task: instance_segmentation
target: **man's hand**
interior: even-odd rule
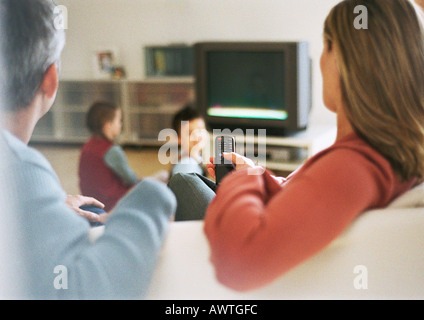
[[[79,195],[68,195],[66,199],[66,205],[69,207],[79,215],[87,219],[92,222],[104,222],[107,214],[103,214],[99,215],[95,213],[87,211],[80,209],[81,206],[86,205],[93,205],[100,208],[104,209],[104,204],[97,200],[91,197],[87,197]]]

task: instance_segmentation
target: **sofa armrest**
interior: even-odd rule
[[[264,288],[244,293],[235,292],[223,286],[216,281],[213,268],[209,260],[209,248],[203,230],[203,222],[173,222],[163,247],[147,299],[236,299],[255,299],[259,300],[288,299],[418,299],[424,298],[424,218],[424,210],[420,208],[408,209],[386,209],[370,211],[363,214],[338,238],[329,245],[326,249]]]
[[[257,290],[241,293],[228,289],[216,281],[213,268],[209,260],[209,247],[203,231],[203,221],[180,222],[172,222],[163,246],[149,291],[147,299],[177,300],[182,299],[204,300],[251,299],[261,300],[284,299],[424,299],[424,208],[390,208],[368,211],[359,216],[345,232],[320,253],[298,266],[269,285]],[[103,233],[103,227],[92,228],[89,238],[93,241]]]

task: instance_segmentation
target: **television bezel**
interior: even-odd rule
[[[196,99],[198,107],[207,124],[210,129],[222,129],[227,128],[233,130],[239,128],[243,130],[250,129],[267,129],[267,134],[276,135],[285,135],[291,132],[297,132],[307,128],[309,120],[309,114],[311,107],[311,63],[309,55],[309,47],[308,43],[304,41],[296,42],[254,42],[232,41],[224,41],[222,42],[199,42],[194,44],[195,64],[195,77]],[[240,118],[211,116],[207,114],[208,104],[208,53],[213,52],[226,52],[224,51],[232,52],[236,51],[241,52],[284,52],[285,66],[285,88],[287,119],[283,120]]]

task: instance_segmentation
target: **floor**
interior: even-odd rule
[[[36,144],[30,146],[39,151],[48,159],[58,176],[63,188],[67,194],[80,194],[78,183],[78,164],[81,145],[58,145]],[[154,174],[162,170],[169,171],[170,167],[167,165],[162,165],[158,159],[158,148],[150,147],[146,147],[142,148],[139,147],[135,148],[124,148],[126,154],[131,168],[137,173],[139,177],[146,177]]]

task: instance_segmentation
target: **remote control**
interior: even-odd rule
[[[231,153],[235,151],[235,141],[233,137],[229,136],[217,136],[215,142],[215,163],[216,185],[218,186],[223,177],[230,172],[235,169],[235,165],[229,161],[224,159],[222,153]]]

